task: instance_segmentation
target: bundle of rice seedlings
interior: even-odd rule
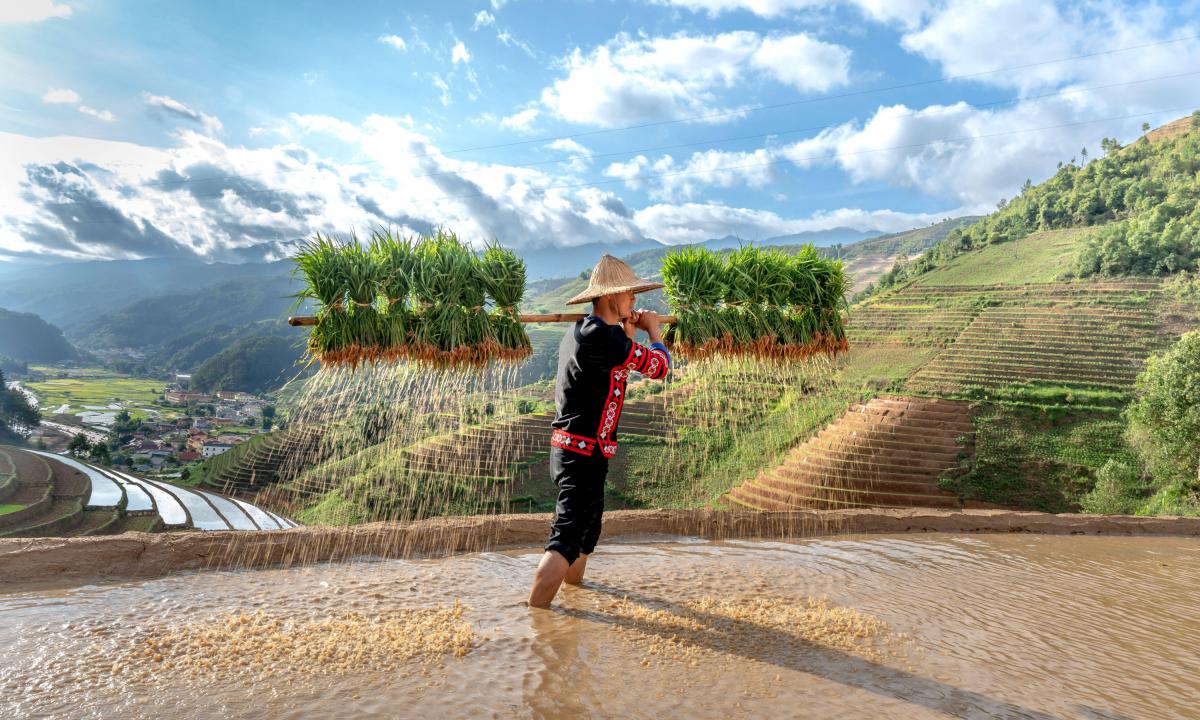
[[[523,298],[526,284],[526,271],[524,261],[512,251],[502,248],[498,244],[491,244],[486,248],[482,258],[482,275],[487,294],[491,297],[494,307],[489,317],[493,335],[498,346],[497,353],[502,361],[521,361],[533,354],[531,341],[520,320],[517,307]]]
[[[411,343],[410,331],[411,317],[408,299],[411,291],[411,278],[415,265],[415,256],[412,240],[396,235],[390,230],[376,230],[372,236],[371,252],[379,268],[380,293],[384,301],[379,330],[383,356],[391,360],[407,357]]]
[[[799,348],[807,348],[815,350],[814,343],[817,338],[820,309],[823,303],[821,281],[818,274],[821,266],[827,262],[820,257],[812,244],[806,246],[789,259],[789,270],[790,280],[787,301],[788,309],[783,325],[788,337],[788,345],[798,349],[794,352],[803,355],[807,353]]]
[[[344,349],[340,361],[355,367],[360,363],[380,359],[385,332],[378,303],[381,284],[382,266],[377,263],[371,249],[360,243],[355,234],[351,233],[349,240],[343,244],[341,250],[342,262],[339,269],[346,288],[348,331],[353,343]]]
[[[726,288],[725,305],[720,314],[726,337],[725,351],[735,353],[743,352],[752,345],[757,345],[765,330],[760,311],[756,306],[760,301],[759,278],[764,269],[764,252],[753,245],[744,245],[730,253],[726,259],[725,268]]]
[[[794,342],[786,321],[788,303],[793,280],[792,276],[790,258],[778,249],[760,251],[758,262],[758,280],[753,297],[755,318],[758,322],[757,338],[754,347],[748,351],[760,357],[774,357],[786,354]]]
[[[292,275],[301,274],[305,284],[297,294],[297,304],[307,299],[317,303],[316,312],[318,323],[311,332],[308,341],[308,349],[311,359],[321,359],[328,355],[339,352],[351,342],[345,312],[345,287],[340,269],[342,259],[340,242],[332,237],[317,233],[313,239],[304,242],[294,260],[296,264]]]
[[[844,265],[841,261],[827,260],[822,263],[818,277],[821,287],[821,297],[822,301],[820,315],[818,322],[819,342],[826,352],[838,352],[847,350],[849,346],[842,318],[842,310],[849,310],[846,295],[850,286],[849,278],[845,274]]]
[[[670,329],[669,338],[680,351],[693,357],[711,354],[724,338],[718,307],[726,292],[724,262],[717,254],[703,247],[688,247],[664,257],[662,268],[665,291],[678,322]]]
[[[494,345],[490,324],[484,309],[486,299],[479,259],[474,252],[453,233],[440,229],[433,236],[422,239],[415,247],[415,268],[412,274],[412,291],[417,303],[415,326],[413,332],[412,356],[439,367],[452,367],[482,364],[491,358]]]

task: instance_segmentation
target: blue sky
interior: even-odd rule
[[[162,3],[95,0],[22,0],[0,10],[0,261],[31,261],[192,254],[217,261],[277,257],[298,237],[383,223],[411,232],[443,224],[470,238],[526,246],[655,240],[676,243],[734,234],[750,239],[838,226],[894,232],[958,214],[986,212],[1028,178],[1038,182],[1085,146],[1095,155],[1102,137],[1135,138],[1143,121],[1157,126],[1200,105],[1200,5],[1104,2],[883,0],[731,0],[388,2],[230,2]]]

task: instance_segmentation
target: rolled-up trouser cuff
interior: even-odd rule
[[[549,539],[545,547],[547,551],[559,552],[569,563],[574,563],[581,554],[589,554],[594,551],[600,535],[604,505],[604,486],[608,462],[601,456],[585,456],[553,448],[551,452],[551,469],[559,491]]]

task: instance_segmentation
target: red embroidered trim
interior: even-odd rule
[[[560,429],[555,429],[551,436],[550,443],[552,446],[589,456],[593,454],[596,443],[594,439],[572,434]]]
[[[660,350],[656,348],[651,348],[647,354],[647,359],[642,374],[651,379],[658,379],[666,375],[667,370],[669,367],[669,361],[666,355]]]

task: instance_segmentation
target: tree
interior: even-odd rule
[[[264,416],[261,421],[261,428],[264,430],[270,430],[274,422],[272,418]]]
[[[88,454],[91,459],[102,464],[108,464],[111,458],[108,446],[102,442],[98,442],[92,445]]]
[[[1125,412],[1129,421],[1128,436],[1131,444],[1138,452],[1158,487],[1176,486],[1190,493],[1200,491],[1200,414],[1194,398],[1200,397],[1200,332],[1189,332],[1165,352],[1151,357],[1135,383],[1136,399]]]
[[[263,418],[269,418],[273,419],[276,414],[276,407],[272,405],[264,405],[261,412]]]
[[[1148,133],[1150,129],[1150,124],[1147,122],[1143,122],[1141,126],[1142,131],[1144,135]]]
[[[1081,161],[1083,165],[1087,165],[1088,153],[1086,146],[1081,149]]]
[[[91,450],[91,444],[83,433],[77,433],[71,440],[67,449],[70,454],[76,456],[87,456]]]

